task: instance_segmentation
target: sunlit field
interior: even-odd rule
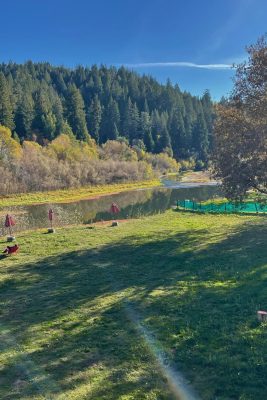
[[[121,400],[140,399],[177,399],[181,393],[194,393],[204,400],[225,399],[264,399],[266,395],[267,355],[267,326],[257,322],[257,310],[267,308],[267,230],[265,217],[199,215],[169,211],[165,214],[123,223],[115,228],[101,224],[92,229],[87,226],[67,227],[49,235],[42,231],[19,234],[17,239],[21,247],[20,254],[0,260],[1,307],[0,366],[0,396],[1,400],[32,399],[93,399]],[[180,384],[180,372],[186,380],[184,389]],[[4,250],[6,243],[2,237],[1,245]]]

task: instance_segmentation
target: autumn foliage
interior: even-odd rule
[[[177,162],[166,154],[152,155],[140,149],[130,147],[126,142],[114,141],[108,141],[99,148],[91,137],[86,141],[79,141],[72,135],[62,134],[52,141],[42,146],[34,141],[25,141],[21,144],[13,139],[9,128],[0,126],[0,194],[20,193],[78,187],[90,185],[116,183],[150,179],[164,172],[180,170]]]
[[[227,197],[234,199],[242,199],[250,189],[260,193],[267,193],[267,43],[263,37],[254,45],[247,48],[249,57],[248,62],[241,64],[237,69],[234,89],[230,99],[217,107],[217,117],[215,125],[214,134],[215,151],[214,158],[215,173],[222,181]]]

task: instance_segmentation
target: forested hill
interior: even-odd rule
[[[178,85],[173,86],[169,81],[165,86],[149,76],[141,76],[123,67],[119,68],[100,66],[85,67],[79,66],[74,69],[52,66],[48,63],[34,63],[30,61],[22,65],[13,63],[0,64],[0,124],[7,126],[12,130],[14,137],[18,137],[22,140],[35,138],[41,143],[52,140],[61,133],[73,133],[78,140],[86,140],[90,134],[100,144],[110,139],[121,137],[127,138],[130,144],[134,144],[141,147],[145,146],[147,151],[157,153],[164,151],[177,158],[185,159],[192,156],[199,160],[206,162],[211,144],[213,111],[209,92],[204,93],[200,99],[186,92],[181,92]]]

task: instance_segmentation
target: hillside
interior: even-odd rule
[[[102,66],[83,67],[79,66],[74,69],[53,66],[48,63],[34,63],[29,61],[24,64],[9,63],[0,65],[0,123],[12,130],[13,136],[20,140],[36,140],[42,145],[54,139],[61,133],[73,133],[77,139],[85,141],[89,139],[89,135],[94,138],[97,144],[105,143],[108,139],[115,140],[120,137],[126,138],[131,145],[136,145],[153,153],[165,152],[177,159],[193,157],[202,163],[207,161],[212,141],[212,124],[213,116],[212,103],[209,93],[205,92],[201,99],[186,92],[181,92],[178,85],[173,86],[169,80],[164,86],[149,76],[141,76],[123,67],[119,68]]]

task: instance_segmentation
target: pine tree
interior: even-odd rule
[[[12,130],[14,127],[14,123],[12,105],[10,99],[10,95],[8,86],[4,75],[1,71],[0,74],[0,124],[9,128]]]
[[[124,108],[123,119],[123,129],[122,134],[129,140],[131,128],[131,118],[132,102],[129,96],[127,103]]]
[[[134,103],[132,107],[131,114],[131,128],[129,134],[130,139],[130,143],[131,143],[136,139],[143,139],[143,136],[139,129],[140,124],[140,120],[139,111],[136,103]]]
[[[140,132],[142,133],[141,137],[142,137],[146,148],[148,152],[152,152],[154,147],[154,142],[152,136],[152,129],[151,120],[148,112],[141,112],[140,119]]]
[[[186,140],[186,135],[184,123],[183,118],[181,112],[179,108],[176,108],[172,110],[169,121],[169,130],[171,138],[173,154],[176,159],[184,157],[186,153],[186,149],[187,145]]]
[[[161,135],[160,136],[158,152],[168,152],[168,154],[172,155],[172,151],[171,140],[166,126],[164,126],[161,131]]]
[[[117,127],[116,123],[113,123],[113,125],[110,130],[109,136],[109,140],[117,140],[120,135],[120,134]]]
[[[144,102],[143,111],[147,113],[149,113],[149,109],[147,99],[145,98]]]
[[[210,94],[208,90],[207,89],[204,93],[204,94],[201,99],[202,106],[205,120],[207,127],[207,128],[210,132],[212,130],[213,116],[213,106]]]
[[[192,128],[193,126],[192,117],[190,114],[186,114],[184,120],[185,135],[186,145],[187,150],[189,157],[192,150]]]
[[[56,119],[56,123],[55,136],[58,136],[62,131],[65,123],[64,121],[63,108],[62,103],[58,95],[56,93],[53,99],[52,111]]]
[[[70,85],[67,92],[66,105],[66,117],[68,122],[71,127],[74,134],[78,140],[83,140],[85,141],[89,139],[89,136],[87,128],[84,108],[84,104],[83,99],[80,92],[75,85]]]
[[[42,118],[42,123],[43,127],[42,130],[44,138],[50,141],[54,139],[56,134],[57,122],[56,116],[50,111],[48,113],[43,115]]]
[[[116,140],[116,138],[121,135],[119,135],[120,117],[120,113],[117,101],[110,97],[109,100],[108,104],[104,111],[104,115],[102,119],[101,132],[101,143],[105,142],[107,139]]]
[[[32,124],[34,117],[34,104],[33,99],[31,93],[26,92],[23,96],[22,94],[18,102],[16,111],[15,116],[15,120],[16,130],[18,134],[18,135],[22,140],[25,139],[29,139],[31,135],[32,125]]]
[[[61,132],[60,130],[59,134],[65,134],[69,136],[73,139],[75,139],[75,137],[71,128],[67,121],[63,121],[62,127],[61,128]]]
[[[131,144],[133,140],[141,138],[139,136],[139,112],[136,104],[133,104],[129,96],[128,101],[125,109],[124,120],[123,129],[123,133],[129,140]]]
[[[56,122],[57,124],[56,118],[52,111],[52,107],[49,99],[48,92],[41,88],[36,94],[35,105],[35,117],[32,123],[32,127],[38,135],[41,142],[41,136],[43,140],[44,139],[51,140],[55,137],[56,127]]]
[[[151,129],[152,137],[154,144],[155,151],[158,152],[159,145],[158,141],[159,142],[161,127],[161,122],[159,114],[160,113],[156,110],[154,110],[151,115]]]
[[[213,138],[212,136],[214,117],[213,105],[210,94],[208,90],[206,90],[201,100],[204,116],[208,131],[209,149],[210,152],[212,150],[213,142]]]
[[[103,91],[103,86],[100,74],[100,72],[97,66],[95,65],[93,65],[91,69],[91,75],[93,80],[94,88],[94,94],[96,94],[100,97]]]
[[[197,119],[193,128],[192,134],[193,146],[198,155],[199,159],[206,163],[208,156],[209,143],[208,138],[208,131],[206,123],[204,117],[203,112],[199,113]]]
[[[108,113],[111,125],[116,125],[118,128],[120,125],[120,113],[117,101],[113,99],[112,98],[110,102],[108,105]]]
[[[96,94],[90,106],[89,111],[89,121],[90,131],[92,135],[96,142],[97,143],[99,143],[100,133],[100,128],[102,116],[102,109],[101,104],[97,95]]]
[[[58,93],[62,95],[67,92],[67,87],[65,83],[64,79],[61,73],[57,70],[52,72],[52,81],[53,81]]]

